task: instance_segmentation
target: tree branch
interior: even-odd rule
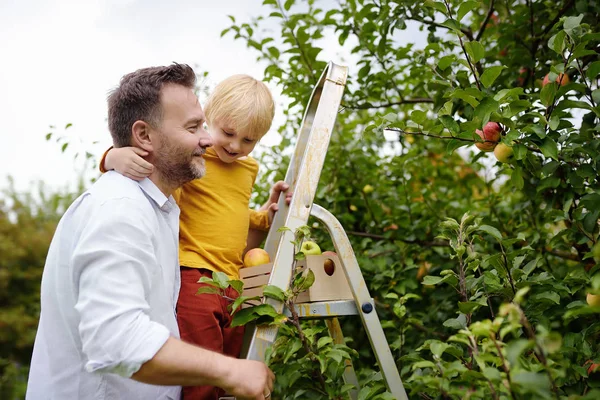
[[[383,104],[373,105],[369,103],[358,104],[356,105],[342,104],[342,107],[350,109],[360,110],[369,109],[385,108],[405,104],[434,103],[433,99],[427,98],[414,98],[412,99],[405,99],[395,102],[385,103]]]
[[[489,9],[485,19],[483,22],[481,27],[475,38],[476,41],[479,41],[483,35],[485,31],[487,25],[494,11],[494,0],[491,0],[490,3]]]
[[[388,237],[383,235],[368,233],[366,232],[350,231],[345,232],[350,235],[375,239],[380,240],[399,241],[410,244],[418,244],[427,247],[449,247],[449,243],[446,241],[432,241],[416,240],[412,240],[404,239],[396,237]]]

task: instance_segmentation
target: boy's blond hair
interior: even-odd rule
[[[205,108],[206,119],[209,124],[218,123],[225,125],[252,139],[260,139],[270,128],[274,115],[275,105],[271,93],[264,83],[247,75],[233,75],[218,84],[208,98]]]

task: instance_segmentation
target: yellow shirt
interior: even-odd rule
[[[186,183],[173,194],[180,208],[179,261],[182,266],[206,269],[223,272],[235,280],[239,278],[239,269],[243,266],[242,254],[246,246],[248,230],[250,228],[266,231],[269,227],[267,211],[259,212],[249,209],[249,201],[258,171],[258,163],[251,157],[237,160],[232,163],[223,163],[213,149],[209,148],[204,156],[206,167],[206,175],[202,178]]]

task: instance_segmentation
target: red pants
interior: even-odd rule
[[[203,276],[212,277],[212,270],[181,267],[181,287],[177,307],[177,320],[182,340],[216,352],[238,358],[243,343],[244,327],[230,327],[232,317],[227,307],[232,301],[218,294],[204,294],[196,295],[198,288],[207,285],[196,283]],[[225,394],[224,390],[211,386],[183,387],[183,400],[216,400]],[[225,296],[234,299],[238,297],[238,293],[233,288],[228,288],[225,292]]]

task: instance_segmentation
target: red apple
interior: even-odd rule
[[[600,363],[594,363],[590,360],[589,359],[587,363],[586,361],[586,366],[589,362],[590,365],[587,371],[589,376],[598,371],[600,372]]]
[[[555,81],[561,86],[563,86],[571,82],[568,75],[561,73],[559,73]],[[542,82],[542,86],[545,86],[550,83],[549,74],[548,75],[547,73]]]
[[[530,73],[529,69],[524,67],[519,70],[519,76],[517,79],[518,86],[522,87],[525,83],[527,77]]]
[[[335,270],[335,264],[332,259],[328,258],[324,261],[324,270],[327,275],[332,276]],[[331,251],[326,251],[322,253],[322,255],[328,257],[333,257],[338,255],[335,252]]]
[[[484,142],[476,142],[476,147],[482,151],[489,152],[493,151],[500,139],[501,135],[501,128],[499,124],[495,122],[488,122],[482,130],[477,129],[476,132]]]
[[[244,256],[243,262],[245,267],[251,267],[266,264],[270,262],[270,257],[268,253],[264,249],[260,248],[255,248],[248,251]]]

